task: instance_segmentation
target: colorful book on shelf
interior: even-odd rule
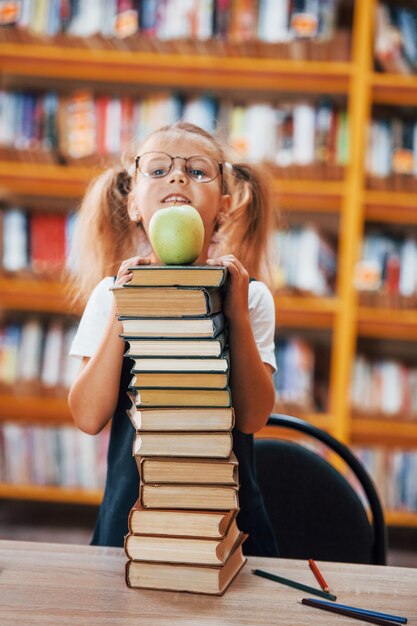
[[[134,560],[206,565],[223,565],[242,535],[235,521],[233,521],[224,537],[219,539],[187,537],[146,535],[142,533],[136,534],[129,533],[125,536],[124,543],[125,552],[128,558]]]
[[[168,338],[177,337],[184,338],[189,337],[195,339],[204,338],[216,338],[225,329],[225,318],[222,312],[205,318],[190,319],[155,318],[137,317],[118,317],[124,330],[120,337],[127,338],[142,338],[146,337],[159,338]]]
[[[216,407],[210,408],[202,407],[180,408],[165,408],[155,407],[138,409],[133,403],[127,413],[135,429],[143,431],[224,431],[233,429],[235,420],[233,407]]]
[[[223,389],[197,389],[193,388],[189,389],[179,389],[175,388],[169,389],[141,388],[140,390],[136,390],[133,401],[137,407],[203,407],[231,407],[231,393],[229,388]]]
[[[226,350],[221,356],[212,358],[208,357],[177,357],[156,358],[150,357],[130,357],[133,362],[132,373],[151,372],[228,372],[230,364],[229,354]]]
[[[227,342],[226,334],[224,332],[215,339],[170,338],[164,339],[143,338],[139,339],[127,337],[124,340],[128,342],[129,347],[124,356],[135,357],[155,356],[165,357],[176,356],[193,357],[203,357],[205,356],[218,357],[224,352]]]
[[[212,566],[188,564],[177,564],[161,562],[128,561],[126,567],[126,581],[128,586],[133,588],[154,589],[178,591],[183,591],[213,595],[222,595],[242,568],[246,562],[242,549],[242,544],[246,537],[244,534],[224,564],[220,566]]]
[[[168,389],[172,388],[181,389],[193,388],[204,389],[225,389],[228,385],[228,372],[218,372],[216,373],[204,372],[142,372],[140,373],[135,373],[130,383],[130,389],[155,388],[161,388]]]
[[[135,457],[137,462],[142,483],[148,483],[152,484],[159,483],[196,484],[211,484],[238,485],[238,463],[233,451],[228,459],[223,459],[181,458],[153,457]]]
[[[153,286],[157,287],[166,286],[191,287],[221,287],[225,282],[227,274],[227,268],[220,266],[197,266],[191,265],[187,266],[181,265],[145,265],[130,267],[129,270],[133,275],[130,281],[123,286],[130,287],[138,286],[143,287]]]
[[[128,519],[128,528],[130,533],[140,533],[152,535],[192,537],[201,537],[219,539],[225,536],[230,525],[237,515],[237,510],[221,511],[152,509],[143,508],[139,498],[130,511]]]
[[[231,431],[219,432],[142,432],[137,431],[133,443],[133,454],[140,456],[197,457],[226,458],[230,456],[233,444]]]
[[[174,318],[183,317],[205,317],[220,312],[222,307],[222,297],[220,289],[185,287],[131,287],[124,286],[111,288],[115,297],[118,314],[122,316],[170,317]]]
[[[139,499],[141,504],[144,508],[161,509],[171,509],[210,510],[235,510],[239,509],[238,489],[236,486],[222,485],[164,484],[159,483],[157,484],[140,484],[139,493]]]

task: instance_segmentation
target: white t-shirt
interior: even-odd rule
[[[110,290],[114,283],[114,277],[105,277],[94,289],[88,301],[70,349],[70,355],[79,358],[93,356],[99,345],[104,334],[112,306],[113,296]],[[274,344],[275,322],[275,309],[272,295],[264,283],[257,281],[252,281],[249,285],[249,310],[251,324],[254,336],[262,361],[271,365],[276,371],[275,348]]]

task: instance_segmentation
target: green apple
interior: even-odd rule
[[[149,232],[150,242],[154,251],[161,261],[168,265],[185,265],[193,263],[200,255],[204,242],[204,225],[199,213],[192,205],[174,205],[159,210],[154,213],[149,224]]]

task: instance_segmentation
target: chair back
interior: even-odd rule
[[[255,439],[256,465],[259,483],[277,540],[280,555],[285,558],[313,559],[329,561],[375,564],[386,564],[386,529],[381,504],[372,481],[361,463],[346,446],[324,431],[300,419],[284,415],[272,414],[267,425],[293,429],[308,435],[324,444],[344,460],[362,487],[369,504],[370,518],[361,499],[346,478],[325,459],[317,453],[293,441],[270,439]]]

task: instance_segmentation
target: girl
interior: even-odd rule
[[[123,359],[125,347],[118,334],[122,332],[110,287],[114,284],[123,284],[131,279],[130,266],[159,262],[147,239],[149,223],[154,212],[173,203],[190,204],[199,210],[205,229],[205,241],[197,264],[222,265],[228,268],[229,284],[222,308],[228,321],[231,362],[230,384],[236,417],[236,426],[233,433],[234,451],[238,459],[240,484],[238,526],[250,535],[244,546],[245,554],[277,556],[275,540],[257,483],[254,467],[253,434],[265,424],[274,404],[274,390],[272,375],[276,367],[274,352],[274,332],[275,318],[273,298],[264,283],[249,280],[249,276],[258,276],[264,264],[268,235],[271,230],[271,211],[265,184],[248,165],[226,163],[223,150],[214,137],[192,124],[180,122],[153,132],[143,144],[133,165],[120,171],[112,169],[99,176],[87,192],[81,207],[79,225],[79,292],[89,293],[94,285],[71,348],[71,354],[82,359],[80,371],[69,393],[69,404],[75,422],[80,429],[91,434],[99,433],[112,417],[106,486],[92,542],[99,545],[122,546],[130,510],[138,496],[139,475],[132,451],[133,429],[125,412],[130,404],[126,393],[131,377],[129,359]]]

